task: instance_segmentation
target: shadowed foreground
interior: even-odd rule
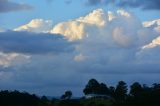
[[[137,82],[133,83],[130,87],[130,91],[128,91],[128,89],[127,84],[123,81],[119,81],[116,87],[111,86],[109,87],[105,84],[104,83],[100,83],[96,80],[95,79],[91,79],[85,87],[83,91],[85,95],[85,96],[78,98],[79,99],[72,98],[72,93],[71,91],[67,91],[62,95],[60,99],[58,99],[54,98],[50,99],[45,96],[40,97],[35,95],[36,94],[30,94],[25,92],[13,91],[3,90],[5,91],[0,91],[0,106],[160,106],[160,84],[153,84],[152,86],[142,85]]]

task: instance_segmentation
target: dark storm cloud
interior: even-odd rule
[[[146,10],[159,10],[160,8],[160,0],[87,0],[87,4],[92,5],[106,5],[113,4],[119,7],[123,7],[136,8],[140,8]]]
[[[0,35],[0,51],[8,53],[9,52],[25,53],[34,54],[52,53],[68,52],[74,49],[73,48],[71,45],[66,39],[59,35],[53,34],[36,33],[22,32],[18,32],[8,31],[6,32],[1,32]]]
[[[28,10],[33,9],[33,7],[27,4],[22,4],[14,2],[12,2],[9,0],[0,0],[0,13],[10,12],[15,11]]]

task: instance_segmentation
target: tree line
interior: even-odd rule
[[[0,106],[54,106],[52,105],[53,103],[53,102],[48,100],[46,96],[44,96],[40,97],[34,94],[30,94],[26,92],[20,92],[16,90],[15,91],[3,90],[1,91],[0,92]]]
[[[54,99],[50,100],[45,96],[40,97],[35,95],[36,94],[30,94],[26,92],[12,91],[5,90],[1,91],[0,92],[0,106],[160,106],[160,84],[158,84],[156,83],[151,86],[148,86],[144,84],[143,85],[137,82],[134,83],[129,86],[123,81],[119,81],[115,87],[113,86],[109,86],[104,83],[100,83],[95,79],[90,79],[83,90],[83,93],[86,95],[92,94],[101,95],[106,95],[110,97],[109,99],[103,98],[95,98],[85,99],[85,97],[79,98],[81,99],[72,99],[72,91],[66,91],[61,97],[61,99]]]
[[[160,106],[160,84],[155,83],[151,86],[147,86],[146,84],[141,85],[141,84],[137,82],[133,83],[129,88],[127,85],[124,81],[119,81],[116,87],[111,86],[107,86],[107,85],[103,83],[99,83],[96,79],[91,79],[86,86],[83,91],[85,95],[90,94],[94,94],[107,95],[114,99],[112,99],[113,106]]]

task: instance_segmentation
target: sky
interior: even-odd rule
[[[71,90],[74,96],[83,96],[83,89],[89,79],[94,78],[101,82],[115,86],[118,81],[122,80],[128,83],[128,85],[136,81],[150,85],[154,83],[160,83],[160,54],[159,56],[160,48],[160,0],[81,0],[0,0],[0,89],[16,90],[25,91],[38,94],[39,95],[60,96],[67,90]]]

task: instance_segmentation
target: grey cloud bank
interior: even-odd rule
[[[6,32],[1,32],[0,35],[0,51],[8,53],[11,52],[21,53],[28,54],[41,54],[52,53],[69,52],[69,51],[74,49],[73,47],[72,49],[71,43],[70,43],[63,37],[57,34],[52,35],[47,33],[38,33],[22,32],[8,31]]]

